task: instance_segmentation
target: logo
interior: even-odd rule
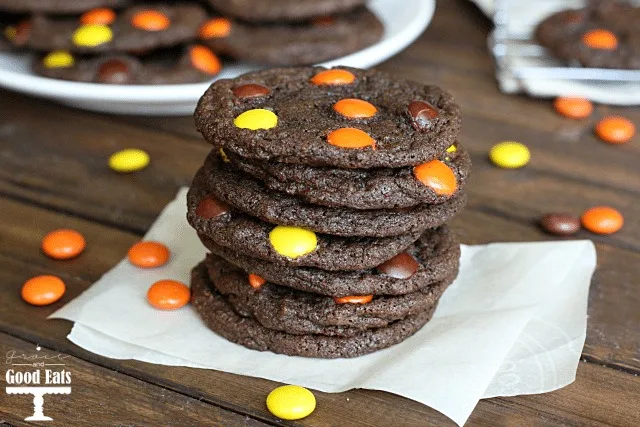
[[[44,415],[44,396],[51,394],[71,394],[71,373],[65,369],[64,360],[71,356],[60,354],[55,355],[39,353],[42,347],[37,346],[34,354],[28,354],[14,350],[7,351],[5,361],[7,368],[5,379],[7,384],[6,391],[7,395],[32,395],[34,408],[33,415],[27,417],[24,421],[52,421],[52,418]]]

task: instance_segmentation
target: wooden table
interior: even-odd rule
[[[384,426],[453,425],[446,417],[418,403],[386,393],[360,390],[337,394],[316,393],[319,407],[309,418],[296,423],[282,423],[268,413],[263,401],[275,382],[205,370],[169,367],[103,358],[75,346],[65,338],[72,325],[67,321],[45,321],[46,316],[78,295],[125,256],[128,247],[139,239],[180,186],[187,185],[210,148],[196,132],[191,118],[116,117],[74,110],[9,92],[1,92],[0,101],[0,351],[34,352],[37,343],[42,353],[70,355],[64,362],[73,374],[72,394],[46,396],[45,414],[55,418],[54,425],[298,425],[321,426],[377,425]],[[503,95],[498,91],[485,41],[491,23],[467,1],[441,0],[432,25],[414,45],[379,68],[405,77],[438,84],[452,91],[463,108],[464,122],[461,140],[472,153],[474,165],[468,209],[452,222],[466,244],[500,241],[530,241],[551,239],[537,228],[535,221],[544,212],[561,210],[578,214],[590,206],[604,204],[619,208],[627,218],[624,229],[611,237],[580,232],[577,237],[595,240],[598,251],[598,268],[591,286],[587,340],[575,383],[552,393],[480,401],[468,425],[543,425],[574,426],[597,425],[640,426],[640,179],[637,173],[640,156],[640,140],[618,147],[599,142],[591,132],[596,119],[612,112],[626,115],[640,125],[640,110],[598,106],[592,117],[582,121],[565,120],[554,113],[550,101]],[[86,252],[75,260],[61,262],[48,259],[39,250],[40,239],[47,231],[66,226],[82,231],[89,242]],[[37,308],[24,304],[19,295],[23,282],[33,275],[53,273],[63,278],[69,288],[63,300],[49,307]],[[487,152],[494,142],[514,139],[527,144],[534,154],[530,166],[518,171],[499,170],[488,163]],[[152,166],[134,175],[117,175],[106,167],[109,154],[126,147],[139,147],[151,153]],[[32,410],[31,398],[7,395],[0,389],[0,422],[19,426]]]

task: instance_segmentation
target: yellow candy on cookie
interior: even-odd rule
[[[68,68],[73,66],[75,62],[73,55],[69,51],[59,50],[48,53],[43,59],[43,65],[47,68]]]
[[[310,253],[317,249],[318,241],[315,233],[305,228],[279,225],[272,230],[269,235],[270,242],[275,251],[279,254],[286,257],[294,259]]]
[[[110,42],[113,37],[113,33],[110,27],[102,25],[89,24],[91,25],[83,25],[77,28],[73,34],[72,39],[73,43],[78,46],[89,47],[93,47]]]
[[[447,148],[446,152],[449,153],[453,153],[457,152],[457,147],[455,145],[451,145],[451,146]]]
[[[244,112],[235,118],[234,125],[239,128],[253,130],[266,129],[270,129],[276,126],[278,122],[278,118],[272,111],[264,109],[253,109]]]

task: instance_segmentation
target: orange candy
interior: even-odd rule
[[[362,148],[370,146],[375,150],[375,140],[372,138],[365,132],[359,129],[353,128],[341,128],[328,133],[327,139],[328,143],[335,146],[345,148]]]
[[[335,19],[331,16],[322,16],[324,17],[319,17],[312,20],[311,23],[316,26],[323,27],[329,26],[334,24],[335,23]]]
[[[587,46],[594,49],[609,50],[613,50],[617,48],[618,44],[618,40],[615,34],[610,31],[602,29],[594,29],[583,34],[582,39],[583,43]]]
[[[198,34],[201,39],[221,38],[229,35],[231,31],[231,20],[224,18],[214,18],[205,22],[200,28]]]
[[[113,23],[116,18],[116,14],[114,10],[107,8],[97,8],[88,11],[81,15],[80,20],[81,24],[86,25],[109,25]]]
[[[182,307],[188,303],[191,295],[188,287],[182,283],[174,280],[160,280],[162,281],[155,282],[149,289],[147,293],[147,300],[155,308],[163,310],[174,310]]]
[[[624,219],[621,213],[615,209],[605,206],[596,206],[585,211],[581,217],[581,221],[584,228],[594,233],[601,234],[611,234],[616,232],[621,229],[624,223]]]
[[[374,116],[377,112],[376,107],[366,101],[358,99],[349,98],[347,99],[343,99],[334,104],[333,109],[340,114],[348,118],[369,118]]]
[[[457,189],[457,183],[455,175],[451,169],[446,164],[439,160],[434,160],[414,167],[414,176],[425,185],[433,189],[436,194],[441,195],[452,195]]]
[[[206,74],[214,75],[220,72],[222,65],[219,59],[211,50],[204,46],[200,45],[196,45],[191,48],[190,53],[191,64],[197,69]]]
[[[349,84],[355,81],[355,75],[347,70],[337,69],[332,69],[323,71],[315,75],[311,80],[312,83],[316,85],[344,85]]]
[[[251,286],[255,289],[259,289],[260,287],[266,283],[266,280],[260,276],[255,274],[249,274],[248,277],[248,281],[250,285]]]
[[[170,19],[164,14],[155,10],[144,10],[135,14],[132,18],[131,22],[133,26],[139,29],[147,31],[161,31],[167,29],[171,23]]]
[[[74,230],[68,229],[59,229],[51,232],[44,236],[41,243],[42,251],[48,256],[52,258],[62,260],[74,258],[80,254],[86,247],[86,241],[82,234]]]
[[[334,299],[335,303],[340,304],[350,303],[355,304],[365,304],[371,302],[373,298],[373,295],[364,295],[362,296],[352,296],[338,297],[334,297]]]
[[[629,141],[635,134],[635,125],[629,120],[623,117],[617,116],[610,116],[599,121],[595,128],[596,135],[604,141],[614,144],[621,144]]]
[[[65,294],[66,287],[63,281],[59,277],[48,275],[40,275],[32,278],[25,282],[21,291],[21,296],[27,303],[38,306],[48,305],[56,302]]]
[[[170,256],[170,251],[164,244],[153,241],[143,241],[135,244],[128,250],[128,260],[134,265],[143,268],[154,268],[166,264]]]
[[[574,119],[580,119],[588,117],[593,112],[593,105],[587,98],[567,97],[557,97],[554,102],[554,108],[560,115]]]

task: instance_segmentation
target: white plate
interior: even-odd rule
[[[147,86],[141,85],[121,86],[63,81],[36,76],[31,72],[29,64],[31,59],[28,55],[4,53],[0,55],[0,86],[20,92],[54,100],[61,103],[83,109],[110,113],[152,115],[185,115],[192,114],[198,100],[210,83]],[[424,30],[431,20],[435,7],[435,0],[375,0],[370,3],[370,7],[383,22],[385,27],[385,32],[381,41],[370,47],[350,55],[320,64],[327,66],[343,65],[364,68],[373,66],[393,56],[411,44]],[[230,78],[260,67],[252,64],[235,63],[227,66],[217,78]]]

